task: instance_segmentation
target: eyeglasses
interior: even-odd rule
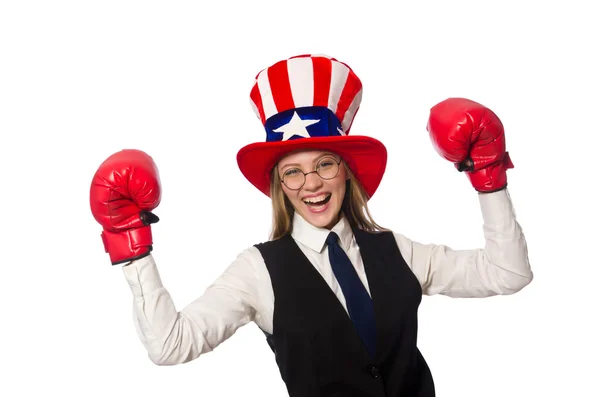
[[[299,190],[306,183],[306,176],[312,173],[317,173],[319,177],[325,180],[329,180],[335,178],[339,172],[339,166],[342,160],[337,161],[332,157],[325,157],[319,161],[314,171],[305,173],[299,168],[291,168],[286,170],[281,178],[283,184],[291,190]]]

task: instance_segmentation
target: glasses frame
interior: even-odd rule
[[[342,159],[336,160],[334,156],[326,156],[320,159],[314,170],[306,173],[301,169],[299,167],[295,168],[289,168],[292,169],[296,169],[300,171],[303,175],[304,179],[303,183],[298,188],[294,189],[290,188],[284,181],[284,176],[280,175],[281,183],[285,185],[288,189],[293,190],[299,190],[303,187],[306,182],[306,176],[310,174],[315,173],[323,180],[329,180],[333,179],[338,176]],[[321,176],[318,172],[318,168],[319,164],[322,160],[330,158],[337,164],[338,168],[336,174],[330,178],[325,178]]]

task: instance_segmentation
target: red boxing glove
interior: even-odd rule
[[[90,190],[90,204],[92,213],[97,222],[104,228],[101,235],[105,250],[108,254],[113,265],[119,264],[147,256],[151,252],[153,243],[150,224],[158,222],[159,218],[151,212],[159,205],[161,198],[161,188],[158,170],[152,158],[144,152],[137,150],[123,150],[110,156],[100,165],[93,178]]]
[[[506,170],[514,167],[508,153],[505,149],[505,138],[503,125],[495,113],[478,103],[464,98],[450,98],[435,105],[431,110],[427,128],[432,142],[437,152],[445,159],[454,162],[457,169],[465,172],[474,188],[480,192],[492,192],[504,189],[507,184]]]

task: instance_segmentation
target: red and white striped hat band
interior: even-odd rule
[[[349,66],[333,58],[325,55],[300,55],[278,62],[270,67],[263,70],[257,75],[250,94],[251,104],[255,113],[264,126],[270,117],[291,109],[309,107],[326,107],[334,114],[339,121],[343,135],[348,133],[360,104],[362,96],[362,83]]]

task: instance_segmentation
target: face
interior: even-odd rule
[[[282,158],[277,165],[278,172],[281,180],[286,182],[291,188],[284,183],[281,184],[283,191],[297,212],[308,222],[316,227],[331,229],[337,223],[346,189],[347,172],[339,156],[329,152],[319,151],[303,151],[290,154]],[[304,184],[298,189],[293,189],[302,182],[304,173],[311,173],[306,175]],[[331,179],[323,179],[319,174],[327,178],[333,176],[337,167],[337,175]],[[319,169],[319,173],[313,172]]]

